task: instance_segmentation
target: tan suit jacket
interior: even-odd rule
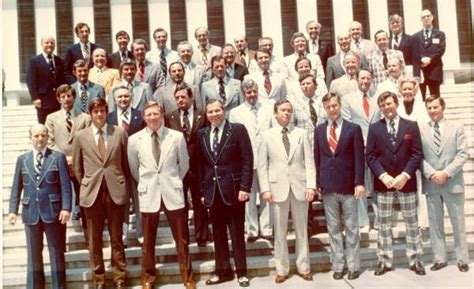
[[[105,160],[101,160],[98,148],[93,134],[92,127],[79,131],[73,141],[73,167],[76,177],[81,184],[80,193],[80,206],[86,207],[90,207],[94,204],[100,189],[103,179],[105,181],[111,197],[115,204],[120,205],[126,204],[129,198],[127,185],[130,183],[130,173],[127,155],[127,143],[128,139],[126,131],[120,127],[107,124],[107,140]]]
[[[102,73],[102,75],[100,81],[99,80],[98,74],[98,70],[94,65],[89,71],[89,75],[88,79],[93,82],[99,84],[104,87],[105,95],[107,102],[109,99],[109,93],[111,88],[116,85],[120,83],[120,78],[119,71],[116,69],[104,67]]]

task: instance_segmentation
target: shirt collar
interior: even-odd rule
[[[47,147],[44,148],[40,151],[36,150],[34,147],[33,150],[34,157],[36,160],[36,155],[40,153],[41,152],[43,154],[43,158],[44,157],[46,153]]]
[[[443,124],[446,120],[443,116],[443,118],[437,122],[439,126],[440,125]],[[429,123],[430,126],[433,127],[435,123],[434,121],[430,120]]]
[[[157,131],[158,138],[161,139],[163,135],[163,124]],[[147,134],[151,135],[150,136],[150,138],[153,133],[153,132],[147,125],[146,130]]]
[[[99,128],[98,128],[93,124],[95,123],[91,123],[92,130],[94,135],[97,135],[99,131]],[[100,130],[102,130],[103,134],[106,135],[107,133],[107,124],[105,124]]]
[[[219,130],[219,132],[223,132],[226,121],[225,118],[217,127]],[[216,127],[213,125],[211,125],[211,133],[213,133]]]
[[[188,116],[192,114],[194,110],[194,108],[192,104],[187,110],[188,112]],[[180,109],[179,108],[180,116],[183,117],[184,115],[184,111]]]
[[[341,116],[335,121],[337,128],[341,128],[343,120],[342,116]],[[332,126],[333,122],[333,121],[328,118],[328,126]]]

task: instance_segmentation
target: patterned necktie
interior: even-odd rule
[[[51,54],[48,54],[47,56],[49,65],[50,67],[50,73],[54,76],[55,73],[55,69],[53,59]]]
[[[123,116],[122,119],[122,124],[121,124],[123,128],[127,131],[128,131],[129,125],[128,112],[127,110],[123,110],[122,115]]]
[[[395,35],[395,39],[394,37],[395,40],[393,44],[393,49],[399,50],[399,48],[398,35]]]
[[[337,146],[338,143],[337,138],[336,132],[337,124],[336,122],[332,122],[331,126],[330,126],[328,143],[330,149],[333,154],[335,153]]]
[[[270,94],[272,87],[269,75],[269,73],[268,71],[264,71],[263,74],[265,79],[264,80],[264,88],[267,94]]]
[[[218,154],[218,149],[217,151],[219,139],[218,138],[219,130],[217,126],[214,130],[213,143],[212,148],[215,159],[216,158]]]
[[[40,152],[36,155],[35,172],[35,177],[36,181],[39,181],[40,177],[41,170],[42,168],[43,154],[44,153]]]
[[[207,49],[205,48],[201,48],[202,56],[202,60],[201,58],[204,67],[207,67],[208,61],[207,53]]]
[[[188,110],[185,110],[183,113],[183,119],[182,128],[184,133],[187,139],[188,138],[189,138],[191,130],[191,128],[189,118],[189,114]]]
[[[313,126],[316,126],[318,118],[317,115],[316,111],[313,105],[314,103],[314,101],[312,97],[309,100],[309,105],[310,115]]]
[[[382,53],[383,57],[383,63],[384,69],[387,69],[388,61],[387,55],[385,51]]]
[[[72,129],[72,125],[73,125],[71,117],[71,114],[69,110],[67,113],[66,111],[66,125],[68,133],[71,133]]]
[[[166,59],[165,50],[161,50],[160,59],[160,66],[163,74],[166,79],[167,75],[167,63]]]
[[[139,68],[138,73],[140,82],[144,82],[145,74],[144,67],[144,63],[142,62],[140,62],[138,66]]]
[[[441,143],[441,135],[439,126],[438,122],[435,122],[433,128],[434,126],[434,130],[433,139],[437,152],[439,152]]]
[[[290,143],[288,135],[288,128],[286,127],[284,127],[282,131],[282,140],[287,156],[289,155],[290,149]]]
[[[365,114],[366,118],[369,119],[369,103],[368,98],[366,93],[364,93],[363,98],[363,107]]]
[[[99,134],[98,141],[98,148],[100,156],[102,160],[105,160],[106,151],[106,147],[104,138],[102,129],[99,129],[98,134]]]
[[[258,109],[257,104],[256,104],[252,106],[250,110],[255,117],[257,118],[258,113]]]
[[[88,97],[86,85],[84,84],[85,85],[81,85],[81,103],[83,107],[83,111],[87,111],[88,109],[87,104],[88,106]]]
[[[159,162],[161,151],[157,132],[153,132],[151,135],[152,139],[152,153],[156,162],[157,166],[159,163]]]
[[[424,43],[426,47],[429,43],[429,29],[425,29],[424,38]]]
[[[241,52],[240,55],[241,61],[243,65],[247,67],[247,64],[245,59],[246,55],[246,54],[245,52]]]
[[[121,56],[122,57],[121,61],[125,60],[127,57],[126,52],[124,51],[122,51]]]
[[[314,54],[318,54],[318,49],[316,41],[312,41],[312,53]]]
[[[224,102],[226,101],[225,88],[223,79],[220,79],[219,82],[219,95]]]
[[[397,145],[396,144],[396,136],[395,123],[393,119],[391,119],[389,125],[390,123],[390,140],[393,146]]]
[[[87,44],[86,44],[84,45],[83,46],[83,56],[84,60],[87,64],[88,66],[89,64],[90,58],[90,54],[89,49]]]

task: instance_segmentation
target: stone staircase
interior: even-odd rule
[[[3,199],[3,281],[3,288],[24,288],[26,280],[26,243],[23,224],[19,222],[14,226],[9,225],[6,219],[14,168],[17,156],[21,153],[31,148],[28,138],[28,128],[36,122],[36,114],[32,105],[3,108],[3,171],[2,179]],[[457,119],[463,123],[467,133],[470,156],[464,168],[466,187],[466,195],[465,210],[470,254],[474,258],[474,120],[472,113],[474,106],[474,98],[471,97],[474,83],[442,87],[442,94],[447,102],[446,116],[450,119]],[[67,251],[66,255],[68,288],[87,288],[86,284],[92,284],[89,266],[89,258],[80,225],[74,221],[70,221],[67,226]],[[157,237],[156,256],[160,283],[180,283],[179,269],[172,237],[165,215],[161,215]],[[269,241],[260,239],[256,242],[247,244],[247,259],[250,276],[265,276],[274,273],[274,260],[272,254],[273,247]],[[189,225],[191,238],[190,252],[193,260],[193,270],[197,279],[203,279],[214,272],[214,247],[212,243],[203,248],[198,248],[193,238],[194,226],[191,220]],[[323,232],[310,236],[311,263],[313,272],[330,270],[329,250],[329,239],[327,233]],[[140,284],[140,270],[141,250],[135,237],[135,229],[131,221],[129,245],[126,250],[128,278],[127,283],[131,286]],[[370,268],[376,266],[377,231],[373,230],[361,234],[361,268]],[[395,264],[406,265],[405,248],[405,230],[399,213],[398,225],[393,229]],[[423,232],[424,263],[431,263],[432,253],[428,232]],[[104,256],[110,280],[111,275],[109,234],[104,231]],[[452,236],[452,229],[446,216],[448,243],[450,259],[454,259],[454,252]],[[312,204],[317,211],[316,221],[321,225],[325,225],[321,203]],[[43,253],[47,276],[46,280],[50,283],[49,264],[49,257],[46,248]],[[288,238],[290,253],[294,253],[294,235],[290,231]],[[294,263],[295,256],[291,254]]]

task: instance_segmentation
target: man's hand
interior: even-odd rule
[[[395,180],[393,177],[387,174],[385,174],[382,179],[381,181],[383,182],[386,187],[390,189],[391,188],[393,187]]]
[[[249,193],[244,191],[239,191],[238,200],[242,202],[244,202],[248,200],[249,198]]]
[[[36,99],[32,101],[32,102],[36,108],[41,108],[41,99]]]
[[[315,190],[313,189],[306,189],[305,192],[305,197],[308,202],[311,202],[313,199],[315,194]]]
[[[201,197],[201,202],[204,206],[205,198],[204,197]]]
[[[425,67],[429,65],[431,62],[431,58],[429,57],[422,57],[421,62],[421,67]]]
[[[266,201],[271,204],[274,203],[273,196],[271,192],[269,191],[262,193],[262,199]]]
[[[448,180],[448,176],[449,177],[447,173],[443,171],[437,171],[433,173],[430,178],[435,184],[441,185],[445,184]]]
[[[13,213],[10,213],[8,216],[8,220],[10,224],[10,225],[14,225],[15,224],[17,219],[17,215]]]
[[[61,224],[65,224],[69,221],[71,214],[69,211],[65,210],[61,210],[59,216],[59,222],[60,220]]]
[[[364,196],[365,194],[365,187],[363,185],[359,185],[354,188],[354,196],[356,199],[360,199],[359,198]]]
[[[407,176],[406,175],[402,173],[403,174],[399,174],[395,179],[395,183],[394,181],[393,187],[398,190],[401,190],[405,185],[408,180]]]

